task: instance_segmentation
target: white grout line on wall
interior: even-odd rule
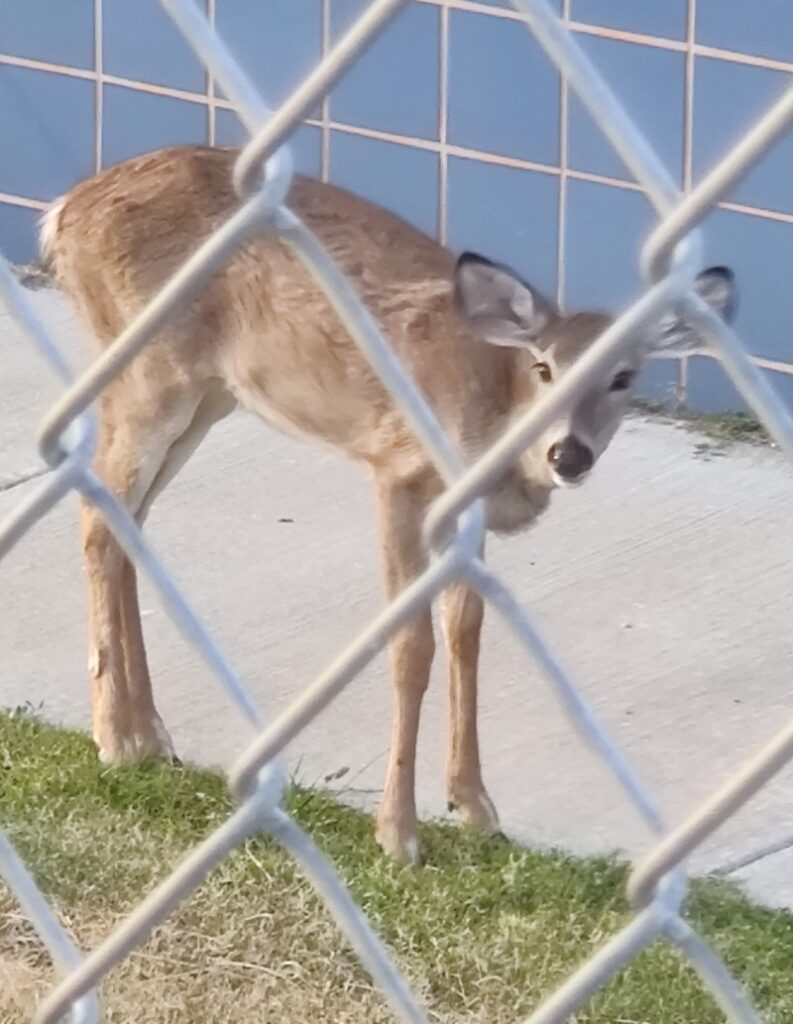
[[[445,147],[447,155],[486,164],[543,174],[559,175],[560,167],[497,154],[447,142]],[[422,138],[353,125],[340,121],[328,120],[329,132],[337,131],[347,135],[355,135],[435,153],[441,153],[441,143],[436,139]],[[104,84],[117,85],[138,91],[207,105],[207,95],[126,79],[113,75],[102,75]],[[587,181],[641,194],[643,190],[636,182],[568,167],[565,172],[569,180]],[[793,223],[793,211],[771,210],[746,204],[727,201],[719,204],[719,209],[742,213],[765,220],[774,220],[783,223]],[[216,110],[232,110],[232,103],[219,97],[215,97]],[[325,127],[324,121],[306,117],[305,124],[320,128]],[[75,77],[94,78],[92,71]],[[8,61],[0,54],[0,63],[13,61]]]
[[[0,192],[0,204],[4,204],[41,211],[45,210],[50,206],[48,202],[36,199]]]
[[[634,42],[659,48],[683,51],[686,45],[683,41],[650,34],[634,32],[575,20],[570,17],[568,11],[567,23],[573,30],[592,35],[607,35],[611,38],[625,41]],[[494,7],[472,0],[418,0],[418,2],[435,5],[446,2],[450,7],[472,13],[477,13],[519,22],[524,21],[523,16],[511,7]]]
[[[447,155],[505,167],[552,175],[560,175],[560,167],[451,144],[446,141],[445,148]],[[358,126],[329,119],[327,125],[329,132],[336,131],[436,153],[440,153],[440,144],[438,140],[420,138]],[[201,105],[208,105],[207,95],[128,79],[103,73],[102,80],[104,84],[116,85],[154,95],[178,99]],[[642,193],[643,189],[634,181],[573,169],[568,166],[565,171],[567,178],[609,186],[622,190]],[[97,78],[94,73],[0,54],[0,64],[28,67],[90,80]],[[793,223],[793,211],[787,212],[726,201],[719,204],[720,208],[778,222]],[[216,109],[232,109],[232,103],[217,96],[214,101]],[[304,122],[321,129],[325,127],[323,120],[309,119]]]
[[[437,236],[440,243],[445,245],[447,241],[448,215],[448,150],[447,146],[448,128],[449,66],[449,22],[450,14],[448,5],[444,4],[440,7],[439,42],[439,105],[438,128],[439,156],[438,167],[439,179]]]
[[[793,62],[779,60],[746,54],[739,52],[705,45],[697,42],[693,48],[696,56],[720,60],[729,63],[735,63],[770,70],[779,71],[789,74],[793,73]]]
[[[206,73],[207,119],[207,133],[208,143],[211,147],[216,145],[216,85],[214,77],[207,68]],[[212,29],[216,31],[216,0],[208,0],[207,11],[208,18]]]
[[[744,214],[755,217],[759,219],[771,220],[783,223],[793,224],[793,213],[763,209],[752,206],[731,201],[725,201],[719,204],[719,208],[729,211]]]
[[[654,48],[685,53],[689,50],[687,40],[675,39],[643,33],[639,33],[570,19],[567,25],[576,33],[647,46]],[[695,56],[717,59],[730,63],[744,64],[765,69],[793,73],[793,62],[716,47],[701,43],[695,43],[693,48]],[[434,5],[446,2],[451,8],[519,22],[524,20],[514,9],[493,7],[471,0],[415,0],[417,2]]]
[[[684,79],[684,110],[683,133],[683,191],[687,193],[691,190],[693,177],[694,104],[695,49],[696,27],[696,0],[688,0],[687,8],[686,49]]]
[[[749,353],[749,357],[753,364],[762,369],[771,371],[785,375],[793,376],[793,364],[786,363]],[[710,352],[701,352],[696,355],[696,359],[703,359],[721,365],[721,361],[718,354]]]
[[[694,134],[694,95],[696,28],[696,0],[688,0],[686,16],[686,46],[684,80],[683,141],[683,162],[682,171],[683,193],[690,192],[693,182],[693,156]],[[679,403],[685,403],[688,383],[689,361],[687,356],[679,358],[676,388],[676,398]]]
[[[782,373],[793,375],[793,365],[762,357],[756,356],[751,356],[753,362],[760,368]]]
[[[62,64],[49,62],[2,53],[0,57],[0,64],[41,71],[93,81],[97,78],[95,71]],[[98,8],[102,0],[95,0],[95,4]]]
[[[94,115],[95,141],[94,166],[96,172],[102,168],[103,141],[103,89],[104,85],[103,62],[103,0],[94,0],[94,68],[95,90]]]
[[[321,180],[325,182],[329,181],[330,173],[330,94],[326,94],[322,101],[321,110]],[[323,57],[329,52],[331,44],[331,21],[330,0],[322,0],[321,51]]]
[[[560,71],[559,130],[559,174],[558,197],[557,240],[557,283],[556,292],[557,304],[560,308],[564,308],[566,279],[565,275],[567,204],[568,161],[569,96],[569,88],[565,75]],[[570,15],[570,0],[562,0],[562,19],[567,25]]]
[[[679,40],[616,29],[573,20],[568,20],[568,26],[574,33],[687,54],[689,48],[686,40]],[[696,42],[692,48],[695,56],[793,74],[793,62],[749,54]],[[93,71],[55,62],[49,62],[2,53],[0,57],[0,63],[88,79],[93,79],[95,75]],[[437,6],[448,5],[450,10],[462,10],[521,22],[523,18],[511,9],[485,6],[470,0],[415,0],[419,2]],[[194,96],[200,94],[179,94]]]
[[[198,105],[208,105],[209,99],[206,93],[184,90],[167,86],[130,79],[115,75],[103,74],[102,79],[104,83],[128,88],[132,90],[174,99],[178,99]],[[215,105],[231,108],[231,104],[223,102],[215,97]]]

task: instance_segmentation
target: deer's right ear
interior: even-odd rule
[[[454,278],[454,296],[457,307],[472,324],[483,339],[495,344],[514,347],[524,345],[536,339],[557,313],[555,307],[509,268],[471,252],[465,252],[458,258]]]
[[[702,336],[688,321],[686,317],[670,310],[662,319],[660,323],[650,334],[650,347],[654,356],[662,358],[676,358],[682,355],[692,355],[707,351],[708,347]],[[725,266],[715,266],[707,269],[698,275],[694,283],[694,289],[703,300],[729,324],[733,319],[737,303],[737,292],[733,272]]]

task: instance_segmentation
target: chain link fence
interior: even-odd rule
[[[407,620],[426,607],[454,580],[463,580],[496,609],[543,671],[581,738],[598,752],[658,841],[648,856],[634,866],[629,885],[634,917],[532,1014],[530,1024],[562,1024],[639,951],[660,938],[677,947],[690,961],[730,1021],[742,1024],[761,1020],[720,958],[681,916],[686,887],[684,859],[793,756],[793,721],[684,822],[669,832],[651,794],[604,730],[579,688],[567,674],[510,591],[478,558],[484,527],[483,494],[552,420],[570,407],[590,379],[632,341],[637,329],[675,304],[697,326],[743,396],[779,443],[793,453],[793,420],[734,333],[691,289],[702,262],[698,222],[725,197],[793,123],[793,86],[709,175],[684,197],[589,60],[545,0],[511,0],[516,10],[609,140],[654,207],[660,219],[640,254],[647,288],[555,386],[470,468],[463,464],[366,308],[315,238],[285,204],[292,173],[287,138],[408,0],[375,0],[277,112],[272,114],[192,0],[159,0],[234,107],[251,136],[236,162],[234,181],[241,201],[238,211],[183,266],[85,374],[75,381],[58,344],[38,319],[5,260],[0,258],[0,291],[9,310],[66,388],[46,417],[39,433],[39,449],[51,472],[0,526],[0,559],[69,492],[75,490],[101,510],[129,556],[148,574],[175,622],[212,669],[235,707],[258,731],[227,776],[239,807],[87,957],[76,948],[6,837],[0,831],[0,872],[50,953],[61,979],[37,1010],[37,1024],[86,1024],[100,1020],[98,985],[120,960],[136,949],[225,856],[256,832],[268,832],[289,852],[322,897],[399,1020],[427,1024],[428,1018],[331,866],[280,806],[286,780],[277,759],[284,748],[378,653]],[[108,383],[227,259],[246,236],[260,229],[276,231],[310,269],[339,316],[422,441],[447,487],[428,517],[424,531],[435,555],[426,571],[381,612],[280,717],[265,724],[250,694],[126,511],[91,470],[95,426],[90,407]]]

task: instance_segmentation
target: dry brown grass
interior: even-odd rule
[[[320,794],[296,790],[290,796],[290,810],[329,854],[436,1022],[467,1024],[521,1020],[627,918],[623,867],[606,859],[585,861],[482,839],[441,823],[424,827],[425,864],[416,870],[397,868],[381,856],[372,841],[370,819]],[[308,1021],[378,1024],[393,1019],[317,896],[276,844],[256,839],[232,856],[139,950],[113,970],[101,989],[106,1022],[159,1024],[296,1024]],[[93,949],[195,843],[227,816],[230,806],[220,777],[150,765],[119,772],[101,771],[86,739],[24,718],[0,716],[0,819],[81,948]],[[699,885],[689,907],[693,919],[721,949],[775,1024],[793,1021],[793,916],[754,908],[727,887]],[[689,968],[667,948],[650,949],[575,1018],[577,1023],[717,1024],[723,1020]],[[0,1022],[26,1023],[54,980],[48,957],[8,892],[0,886]]]

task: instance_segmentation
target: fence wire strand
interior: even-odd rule
[[[682,861],[793,757],[793,722],[676,829],[668,833],[652,795],[510,591],[479,559],[484,528],[483,496],[535,437],[582,393],[599,369],[629,343],[637,327],[674,306],[683,308],[769,431],[793,456],[793,418],[735,335],[692,291],[703,248],[697,226],[789,129],[793,120],[793,87],[783,96],[721,163],[685,198],[625,109],[546,0],[512,0],[512,4],[644,190],[660,219],[640,254],[648,287],[556,385],[472,466],[466,467],[375,321],[316,238],[286,205],[293,165],[286,139],[409,0],[374,0],[279,109],[273,113],[193,0],[158,0],[233,106],[251,137],[236,161],[234,180],[242,206],[180,268],[151,302],[77,381],[56,339],[43,325],[0,256],[0,297],[66,390],[45,417],[38,435],[39,450],[52,473],[0,523],[0,559],[69,492],[77,491],[100,510],[130,558],[149,575],[173,619],[252,727],[252,740],[227,775],[239,807],[86,958],[76,948],[5,835],[0,831],[0,873],[51,955],[61,979],[37,1009],[37,1024],[96,1024],[100,1019],[99,984],[118,962],[135,950],[226,856],[257,831],[272,835],[305,872],[401,1022],[427,1024],[428,1018],[331,865],[281,806],[285,777],[276,759],[286,745],[348,685],[411,617],[429,606],[451,582],[463,579],[499,612],[543,671],[575,729],[602,760],[658,842],[632,873],[628,889],[636,915],[534,1011],[529,1024],[563,1024],[641,950],[657,940],[669,942],[688,958],[732,1024],[759,1024],[760,1018],[721,959],[681,916],[686,884]],[[96,430],[91,406],[104,389],[251,234],[265,227],[278,233],[307,267],[423,444],[447,487],[428,516],[424,532],[436,555],[424,572],[365,628],[284,712],[272,721],[260,709],[133,519],[90,468]]]

